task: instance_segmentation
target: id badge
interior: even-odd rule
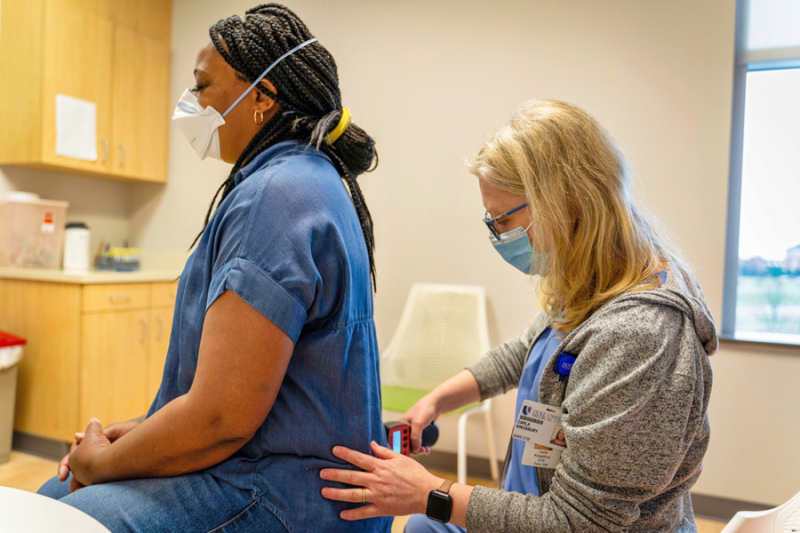
[[[526,443],[521,461],[523,465],[552,469],[556,468],[563,450],[534,443]]]
[[[555,468],[562,452],[566,447],[563,430],[561,425],[562,409],[558,407],[549,406],[536,402],[525,400],[515,424],[511,437],[526,442],[521,464],[543,468]]]

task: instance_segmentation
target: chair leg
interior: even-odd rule
[[[471,411],[467,411],[460,415],[458,423],[458,434],[457,457],[457,475],[458,483],[462,485],[466,485],[467,473],[467,469],[466,460],[467,456],[466,449],[466,433],[467,419]]]
[[[493,436],[491,412],[491,405],[488,400],[486,403],[486,410],[484,411],[487,439],[491,475],[492,479],[495,483],[499,483],[499,470],[497,464],[497,459],[495,443]]]

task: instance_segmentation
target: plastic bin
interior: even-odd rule
[[[0,464],[4,463],[9,461],[12,441],[18,364],[22,357],[22,348],[26,341],[21,338],[0,331]]]
[[[0,267],[55,269],[60,269],[63,250],[65,226],[68,206],[67,202],[40,199],[36,194],[14,192],[0,198]]]

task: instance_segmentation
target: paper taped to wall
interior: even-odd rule
[[[97,108],[96,103],[64,95],[56,94],[56,155],[91,161],[97,161]]]

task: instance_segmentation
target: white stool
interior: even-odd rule
[[[792,498],[792,499],[780,506],[773,509],[758,512],[746,511],[738,511],[721,533],[788,533],[800,531],[800,492]]]
[[[47,531],[57,531],[63,533],[110,533],[110,531],[93,518],[79,510],[57,500],[25,491],[0,486],[0,531],[7,532],[31,533]]]

